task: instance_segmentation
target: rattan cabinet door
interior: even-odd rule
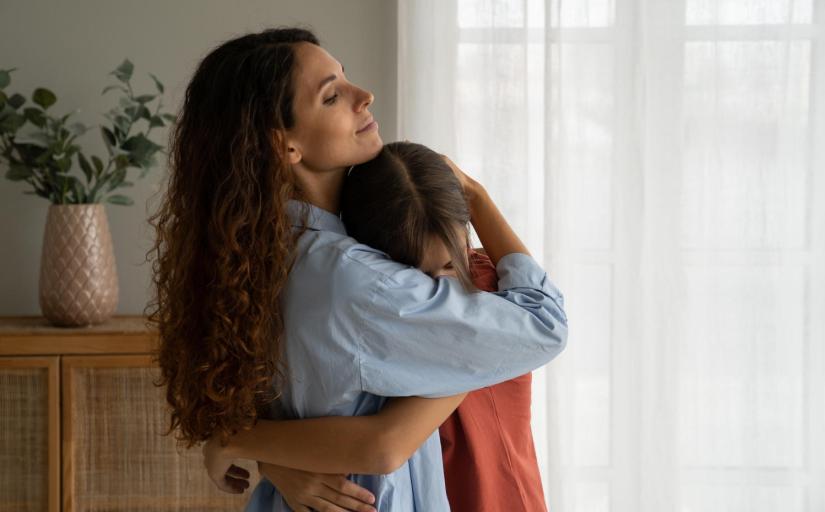
[[[159,376],[159,371],[151,362],[149,356],[125,356],[65,356],[62,361],[63,417],[63,501],[66,512],[141,511],[241,511],[250,494],[250,490],[240,495],[228,494],[218,490],[209,479],[204,470],[200,448],[177,450],[173,435],[163,436],[169,420],[162,391],[152,384]],[[252,473],[251,490],[259,478],[254,461],[242,465]]]
[[[59,506],[59,459],[59,400],[58,385],[59,361],[57,357],[0,357],[0,511],[58,512]]]

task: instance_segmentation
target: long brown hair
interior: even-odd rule
[[[373,160],[354,166],[349,172],[344,182],[341,201],[341,216],[349,235],[360,242],[385,252],[394,260],[418,268],[423,259],[428,237],[435,236],[443,242],[449,253],[458,278],[468,290],[475,290],[467,262],[469,210],[461,185],[441,155],[423,145],[409,142],[396,142],[385,145]]]
[[[176,126],[170,135],[169,180],[160,208],[149,220],[157,236],[146,258],[152,259],[153,298],[146,309],[150,324],[157,329],[160,343],[155,358],[162,374],[157,386],[166,386],[166,399],[172,411],[167,435],[177,428],[176,439],[188,448],[217,434],[224,441],[238,430],[253,425],[266,404],[276,398],[283,374],[281,355],[283,324],[279,300],[287,278],[295,241],[285,205],[298,192],[290,167],[282,156],[287,152],[282,139],[273,135],[294,125],[292,106],[296,43],[320,44],[311,31],[295,28],[279,28],[246,35],[223,43],[203,58],[188,86]]]

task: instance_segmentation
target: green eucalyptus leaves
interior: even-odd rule
[[[48,111],[57,101],[56,95],[48,89],[36,88],[31,95],[31,103],[27,106],[25,97],[17,93],[11,94],[6,91],[11,81],[11,73],[17,69],[0,70],[0,160],[9,167],[4,176],[12,181],[25,181],[34,188],[23,193],[42,196],[54,204],[84,204],[105,202],[121,205],[132,205],[131,197],[114,193],[119,188],[132,186],[133,182],[127,180],[127,170],[134,168],[140,171],[139,178],[144,178],[150,169],[157,164],[157,153],[165,154],[164,147],[150,140],[148,136],[152,129],[175,122],[175,115],[161,111],[164,86],[154,75],[150,74],[156,88],[156,94],[135,95],[131,85],[134,65],[127,59],[111,73],[118,82],[103,88],[102,95],[114,90],[120,92],[117,105],[104,114],[110,125],[99,127],[108,154],[105,159],[93,155],[87,157],[75,140],[89,130],[83,123],[69,121],[74,111],[59,117]],[[75,160],[83,174],[71,173]]]

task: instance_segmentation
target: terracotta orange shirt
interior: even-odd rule
[[[453,512],[541,512],[546,510],[530,423],[531,387],[531,373],[511,380],[471,392],[440,428],[440,435],[448,500]],[[475,285],[483,291],[497,291],[497,277],[495,267],[486,255],[472,252],[470,261]],[[502,350],[507,350],[506,340],[502,340]]]

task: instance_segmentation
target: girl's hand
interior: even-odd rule
[[[472,206],[478,192],[478,190],[481,186],[480,184],[461,170],[450,158],[445,155],[441,155],[450,168],[451,169],[461,185],[469,204]]]
[[[231,464],[233,459],[228,456],[218,440],[217,435],[206,442],[203,446],[204,465],[210,478],[218,488],[228,493],[241,494],[249,485],[249,472],[241,467]]]
[[[258,461],[258,469],[261,475],[270,480],[279,491],[290,508],[297,512],[309,512],[313,510],[320,512],[344,512],[348,511],[365,512],[377,512],[370,504],[375,502],[375,498],[369,491],[346,479],[345,475],[317,474],[279,466]]]
[[[527,248],[511,228],[482,185],[468,176],[446,156],[442,155],[446,162],[462,185],[470,212],[471,222],[480,241],[494,265],[497,265],[501,258],[512,253],[530,254]]]

